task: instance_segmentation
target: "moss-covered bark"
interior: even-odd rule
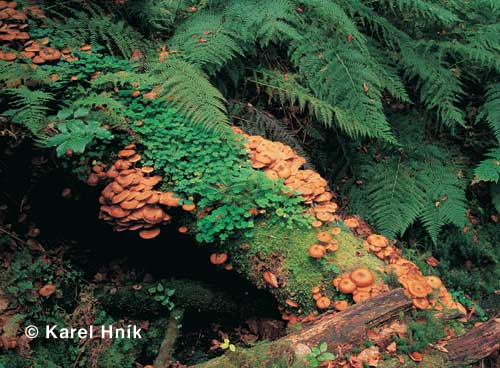
[[[341,296],[332,284],[332,280],[341,272],[348,272],[356,268],[362,267],[369,268],[374,274],[376,279],[381,280],[385,277],[383,271],[384,263],[363,247],[363,240],[355,236],[348,227],[339,224],[324,226],[319,230],[312,228],[298,228],[290,229],[277,224],[269,226],[264,220],[256,223],[254,238],[248,239],[241,239],[232,242],[227,248],[230,258],[229,262],[235,265],[235,269],[241,273],[258,287],[268,289],[285,307],[287,298],[294,301],[300,306],[291,310],[301,315],[316,310],[315,302],[312,296],[311,289],[316,286],[320,288],[322,293],[331,299]],[[309,256],[307,248],[318,242],[316,236],[319,231],[329,231],[338,225],[342,230],[339,235],[332,235],[334,239],[338,241],[338,251],[327,253],[322,260],[317,260]],[[273,287],[264,281],[263,273],[267,271],[271,272],[276,276],[279,288]]]
[[[202,313],[204,312],[213,314],[228,315],[238,315],[239,311],[238,305],[228,294],[221,290],[215,290],[205,284],[185,279],[173,280],[165,280],[161,282],[162,286],[166,289],[171,289],[175,290],[172,300],[176,306],[185,310],[195,310]],[[160,303],[155,301],[152,294],[147,290],[152,286],[156,286],[158,283],[152,284],[141,284],[139,288],[129,285],[117,288],[114,287],[104,288],[97,296],[107,311],[112,313],[115,311],[121,315],[124,314],[134,317],[149,317],[153,315],[165,314],[168,309]]]

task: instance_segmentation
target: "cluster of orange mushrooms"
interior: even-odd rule
[[[30,59],[34,67],[44,63],[57,61],[62,58],[69,62],[78,60],[78,58],[71,55],[71,51],[67,48],[60,50],[49,46],[50,41],[47,37],[37,41],[30,39],[30,35],[25,29],[29,26],[26,22],[28,15],[43,18],[45,15],[38,5],[27,6],[20,10],[16,10],[17,2],[13,1],[12,2],[0,1],[0,42],[11,49],[7,51],[0,50],[0,60],[11,62],[15,60],[20,56],[24,59]],[[91,54],[91,45],[82,45],[80,50]]]
[[[352,294],[355,303],[359,303],[376,296],[381,293],[389,290],[388,286],[382,282],[376,283],[373,273],[368,268],[358,268],[348,273],[344,273],[333,280],[333,284],[341,293]]]
[[[312,225],[318,228],[327,223],[341,219],[335,213],[338,207],[336,203],[332,201],[333,195],[328,189],[326,180],[314,171],[300,169],[306,161],[289,147],[281,143],[269,141],[260,136],[248,136],[239,128],[233,127],[234,133],[243,135],[246,139],[245,147],[249,151],[253,168],[262,169],[270,179],[284,179],[284,184],[295,192],[299,192],[304,199],[304,203],[310,205],[310,212],[316,219]],[[452,300],[452,296],[446,289],[439,278],[435,276],[424,277],[416,265],[400,256],[400,251],[391,245],[386,237],[376,234],[371,234],[370,230],[364,242],[364,247],[388,264],[386,272],[396,274],[399,282],[404,288],[407,295],[411,297],[416,308],[441,310],[444,308],[457,309],[465,315],[466,311],[461,304]],[[333,280],[333,285],[341,292],[353,295],[354,302],[361,302],[388,290],[388,286],[381,282],[376,283],[373,273],[365,268],[358,268],[349,273],[345,273]],[[339,243],[330,234],[337,235],[342,230],[335,226],[330,232],[322,231],[317,234],[318,243],[312,245],[307,251],[312,258],[321,259],[329,251],[334,251],[338,249]],[[332,303],[329,298],[321,294],[318,287],[314,287],[312,294],[318,309],[326,309],[332,305],[335,309],[340,310],[347,308],[348,304],[346,300],[338,300]],[[356,216],[348,216],[343,219],[343,223],[354,232],[361,224]],[[268,271],[263,277],[267,284],[274,287],[276,277]],[[287,300],[288,305],[294,307],[296,303],[291,300]]]
[[[13,1],[9,2],[5,1],[0,1],[0,40],[3,46],[13,47],[18,42],[24,42],[30,39],[30,34],[24,30],[29,26],[26,22],[29,14],[39,17],[45,16],[37,5],[25,7],[21,10],[16,10],[17,2]],[[18,57],[17,52],[0,50],[0,59],[6,61],[13,61]]]
[[[338,219],[334,214],[338,207],[336,203],[332,201],[333,195],[328,189],[327,181],[314,171],[307,169],[300,169],[306,162],[304,158],[299,155],[290,147],[279,142],[274,142],[266,139],[260,136],[253,136],[245,134],[239,127],[233,127],[233,131],[237,134],[243,135],[246,140],[245,147],[249,152],[252,163],[252,167],[256,169],[262,169],[270,179],[283,179],[285,184],[291,191],[300,193],[304,200],[304,203],[311,205],[311,213],[316,219],[312,225],[319,228],[324,222],[328,223]]]
[[[316,259],[320,259],[328,252],[335,252],[338,248],[338,241],[334,239],[330,233],[325,231],[317,233],[317,239],[319,243],[314,244],[309,248],[308,252],[311,257]],[[340,228],[334,228],[331,232],[338,235]]]
[[[180,199],[172,192],[165,192],[153,189],[163,180],[161,176],[151,175],[154,169],[147,166],[140,168],[136,166],[142,157],[135,150],[135,144],[131,143],[118,153],[119,159],[105,172],[105,165],[96,165],[92,168],[92,172],[87,179],[87,183],[92,186],[96,186],[102,179],[110,181],[102,191],[99,200],[101,205],[99,217],[113,224],[115,231],[134,231],[139,230],[139,236],[144,239],[152,239],[159,235],[161,231],[159,225],[169,223],[172,217],[165,210],[174,207],[180,207]],[[193,204],[185,204],[181,207],[187,211],[192,211],[197,207]],[[187,233],[187,228],[181,227],[178,232]]]

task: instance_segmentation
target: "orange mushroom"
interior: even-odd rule
[[[153,228],[149,229],[142,230],[139,232],[139,236],[143,239],[150,239],[154,238],[159,235],[161,231],[160,228]]]
[[[428,285],[433,289],[438,289],[442,287],[443,285],[441,280],[436,276],[429,276],[425,277],[426,280]]]
[[[317,238],[320,242],[327,243],[331,241],[332,239],[332,237],[330,233],[324,231],[317,233]]]
[[[317,286],[316,286],[311,289],[311,293],[314,294],[320,293],[320,288]]]
[[[182,205],[182,209],[189,212],[193,211],[196,207],[197,206],[193,203],[191,204],[184,204]]]
[[[325,309],[329,307],[331,302],[330,303],[330,299],[328,297],[322,296],[324,297],[320,297],[317,301],[316,299],[316,304],[317,308],[321,309]]]
[[[360,291],[358,292],[354,292],[353,297],[353,299],[355,303],[359,303],[368,300],[370,297],[370,293],[364,291]]]
[[[188,228],[186,226],[182,226],[178,228],[178,232],[184,234],[188,232]]]
[[[425,310],[429,308],[430,304],[428,299],[426,298],[413,298],[412,301],[414,306],[418,309]]]
[[[409,280],[408,283],[408,288],[407,286],[408,291],[413,297],[418,298],[424,298],[429,294],[427,290],[427,289],[423,283],[416,280]]]
[[[331,229],[331,233],[334,235],[337,235],[341,233],[341,228],[339,227],[335,227]]]
[[[372,285],[374,281],[374,277],[372,272],[368,269],[364,268],[359,268],[351,272],[350,277],[353,282],[359,287],[366,287]]]
[[[47,48],[41,49],[39,52],[39,56],[43,58],[44,60],[48,61],[52,61],[59,60],[61,56],[62,55],[60,51],[54,48],[48,47]]]
[[[338,300],[333,303],[333,307],[338,311],[342,311],[348,308],[349,306],[348,302],[345,300]]]
[[[385,237],[381,235],[376,234],[372,234],[367,237],[367,239],[368,243],[373,246],[381,248],[387,247],[389,244],[389,240]]]
[[[215,265],[219,265],[224,263],[227,261],[228,257],[229,256],[225,253],[212,253],[210,256],[210,262]]]
[[[40,288],[38,292],[42,297],[48,297],[53,294],[56,290],[56,286],[52,284],[47,284]]]
[[[342,292],[343,293],[351,293],[355,291],[357,287],[357,285],[349,278],[342,278],[338,283],[338,290]]]
[[[322,246],[318,244],[314,244],[309,248],[308,252],[311,257],[317,259],[321,259],[326,253],[326,249]]]

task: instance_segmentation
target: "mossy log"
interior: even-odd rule
[[[304,315],[317,310],[311,291],[312,287],[319,287],[322,294],[332,299],[336,299],[340,294],[332,284],[332,280],[341,272],[349,272],[357,268],[369,268],[375,276],[375,281],[385,281],[386,276],[384,272],[385,263],[364,247],[362,238],[357,236],[347,227],[340,223],[325,225],[321,228],[321,232],[328,232],[334,227],[340,227],[341,233],[333,236],[338,243],[338,249],[333,252],[328,252],[320,261],[309,256],[308,251],[309,247],[318,242],[317,237],[319,230],[312,228],[288,228],[279,224],[269,225],[265,220],[256,223],[253,238],[236,240],[227,245],[225,249],[229,255],[229,262],[235,266],[235,270],[243,275],[259,288],[267,288],[284,307],[291,308],[291,312],[300,315]],[[273,286],[264,280],[263,276],[265,272],[270,272],[276,277],[277,285]],[[298,307],[291,307],[287,300],[295,302]]]
[[[166,367],[171,360],[177,338],[179,334],[179,330],[182,322],[183,311],[179,309],[175,309],[170,314],[164,338],[159,349],[159,352],[153,364],[154,368],[159,368]]]
[[[348,351],[364,340],[368,329],[378,326],[397,317],[412,307],[412,300],[405,295],[403,289],[396,289],[380,295],[369,300],[355,305],[341,312],[335,313],[329,312],[321,315],[312,321],[304,324],[299,332],[291,334],[275,341],[260,344],[253,348],[238,350],[234,353],[228,352],[223,356],[195,366],[201,368],[272,367],[306,367],[305,356],[310,352],[310,348],[326,342],[328,346],[328,351],[334,354],[340,354]]]
[[[450,361],[453,366],[460,366],[473,363],[487,357],[500,349],[500,318],[493,318],[477,327],[470,330],[463,335],[450,340],[446,347],[449,353],[449,357]]]
[[[186,310],[227,316],[228,315],[237,316],[240,310],[237,303],[233,300],[229,294],[221,290],[215,290],[211,287],[200,282],[184,279],[161,280],[162,286],[166,289],[171,289],[175,290],[172,299],[177,307]],[[158,284],[158,282],[154,283],[147,283],[139,284],[140,288],[129,285],[118,287],[112,285],[102,288],[97,294],[98,300],[101,302],[105,309],[112,313],[115,311],[121,315],[126,314],[133,317],[151,317],[151,315],[158,315],[165,312],[168,309],[160,303],[153,300],[153,295],[147,291],[149,288]]]

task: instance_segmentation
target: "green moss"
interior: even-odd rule
[[[250,239],[243,238],[232,243],[229,250],[234,262],[242,272],[250,276],[257,285],[266,286],[262,278],[261,272],[268,270],[286,279],[286,288],[272,289],[279,301],[283,302],[292,295],[294,300],[302,307],[300,312],[307,313],[316,309],[311,294],[312,287],[319,286],[323,294],[331,298],[338,294],[332,285],[331,281],[339,272],[347,272],[359,267],[366,267],[373,271],[377,279],[381,279],[380,269],[384,266],[383,262],[362,247],[362,240],[355,237],[347,228],[343,227],[343,231],[334,237],[339,243],[338,250],[325,256],[322,261],[315,260],[308,255],[308,248],[313,244],[318,243],[316,236],[319,231],[330,231],[335,225],[325,226],[320,229],[302,227],[290,228],[276,224],[270,225],[264,221],[256,222],[254,231],[255,235]],[[248,250],[243,250],[243,244],[248,244]]]
[[[288,368],[293,368],[306,367],[306,365],[295,362],[293,354],[287,342],[277,343],[276,341],[271,344],[270,342],[263,342],[259,343],[250,349],[238,349],[234,352],[228,352],[220,357],[201,364],[195,367],[204,368],[229,368],[252,367]]]

